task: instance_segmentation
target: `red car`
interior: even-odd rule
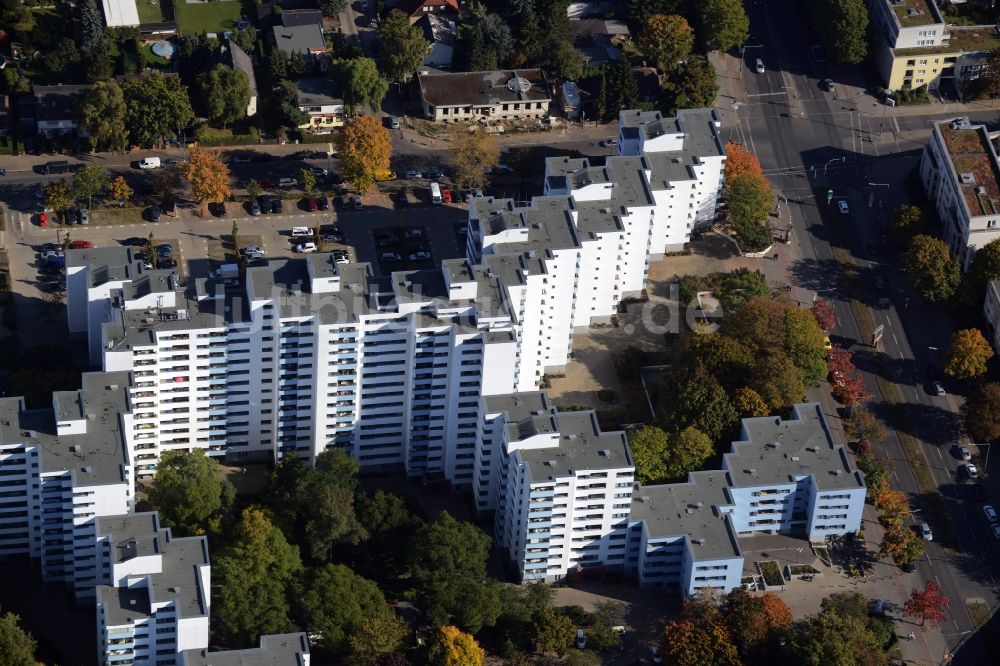
[[[79,240],[70,242],[69,249],[89,249],[94,247],[93,243],[89,241]]]
[[[451,190],[442,190],[441,193],[442,202],[448,204],[452,203],[453,199]]]
[[[307,208],[309,212],[316,212],[318,208],[317,198],[313,197],[309,197],[307,201]]]
[[[47,227],[47,216],[45,212],[41,212],[38,216],[38,225],[41,229]]]

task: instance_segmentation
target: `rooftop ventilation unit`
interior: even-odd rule
[[[960,179],[962,184],[967,185],[971,184],[975,184],[976,180],[974,174],[970,172],[965,172],[960,174]]]
[[[650,497],[648,496],[641,496],[637,499],[641,502],[646,503],[650,501]]]
[[[91,466],[85,466],[81,469],[83,473],[88,474],[92,473],[93,469]]]
[[[531,89],[531,82],[521,76],[515,76],[508,80],[505,87],[511,92],[526,93]]]
[[[552,467],[554,467],[558,464],[556,460],[549,460],[545,462],[545,465]]]
[[[975,188],[975,193],[978,195],[986,195],[987,191],[985,187],[980,186]]]
[[[608,449],[603,449],[599,451],[599,455],[606,457],[610,457],[611,453],[612,452]]]

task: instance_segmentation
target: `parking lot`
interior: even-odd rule
[[[91,243],[96,247],[130,245],[140,247],[152,233],[155,246],[170,245],[170,255],[182,280],[207,275],[221,264],[234,261],[236,249],[231,238],[235,220],[240,248],[250,245],[259,246],[266,258],[301,256],[295,252],[295,245],[303,239],[291,236],[292,227],[319,228],[329,242],[323,243],[325,251],[346,250],[351,260],[371,263],[375,272],[434,268],[444,259],[464,256],[465,238],[461,233],[467,220],[467,206],[463,204],[432,205],[421,202],[398,209],[386,195],[366,196],[359,210],[331,205],[327,211],[310,212],[302,210],[300,199],[285,199],[282,212],[251,216],[238,204],[228,204],[225,217],[200,218],[187,209],[174,216],[163,214],[159,221],[116,225],[63,226],[52,222],[45,228],[40,228],[34,216],[22,215],[7,232],[17,241],[9,243],[13,289],[23,296],[48,302],[59,295],[62,278],[59,271],[40,260],[40,251],[58,251],[67,235],[76,243]],[[335,242],[330,234],[336,229],[342,234],[343,243]]]

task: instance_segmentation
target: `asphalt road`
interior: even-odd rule
[[[942,629],[949,650],[975,628],[965,606],[966,599],[983,598],[992,607],[996,602],[1000,547],[948,448],[960,438],[959,400],[952,396],[933,396],[926,390],[932,374],[938,374],[952,328],[946,309],[925,304],[914,294],[901,270],[895,249],[883,244],[885,218],[894,207],[906,200],[904,180],[917,161],[933,114],[881,120],[882,108],[869,96],[860,94],[851,72],[832,65],[816,50],[795,6],[788,0],[750,7],[752,35],[742,74],[746,94],[725,128],[728,138],[745,143],[756,152],[775,188],[792,202],[784,214],[786,226],[790,212],[794,247],[788,278],[797,285],[826,293],[836,308],[838,324],[833,342],[852,350],[873,398],[871,408],[880,416],[889,419],[874,375],[884,373],[900,391],[934,478],[946,500],[954,548],[947,550],[932,541],[917,569],[925,581],[937,580],[951,600],[951,619]],[[866,303],[886,330],[876,352],[862,336],[840,281],[830,241],[834,234],[846,240],[860,270]],[[883,448],[894,465],[893,483],[910,497],[919,518],[923,503],[895,432],[891,430]],[[988,647],[977,637],[965,643],[955,663],[989,663]],[[834,92],[822,92],[819,83],[826,77],[836,81]],[[851,214],[840,216],[835,207],[841,198],[849,204]],[[767,69],[762,75],[753,70],[758,57]],[[995,485],[987,481],[991,499],[1000,498]],[[966,114],[993,122],[996,114]],[[834,201],[827,205],[825,190],[833,189]],[[913,140],[924,130],[924,139]]]

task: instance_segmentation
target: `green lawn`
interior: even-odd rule
[[[183,0],[175,0],[175,10],[176,18],[184,34],[193,34],[207,32],[221,33],[225,31],[234,31],[242,13],[242,4],[235,0],[224,0],[193,4],[187,2]]]
[[[171,20],[169,4],[165,7],[160,0],[136,0],[136,4],[140,22],[144,24],[149,23],[156,23]]]
[[[96,210],[91,210],[91,225],[116,225],[144,223],[142,215],[144,209],[140,208],[125,207],[127,208],[112,208]]]

